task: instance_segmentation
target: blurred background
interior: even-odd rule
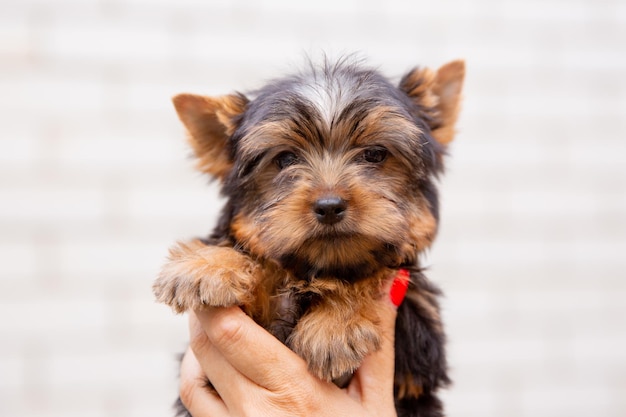
[[[626,2],[617,0],[328,1],[60,0],[2,0],[0,7],[0,417],[168,416],[177,390],[175,354],[186,346],[186,320],[154,302],[150,287],[173,241],[209,233],[220,207],[215,186],[193,171],[181,126],[170,103],[170,96],[185,91],[214,95],[253,88],[300,65],[305,54],[358,52],[395,80],[415,65],[437,66],[459,57],[467,59],[466,98],[457,136],[441,186],[443,212],[440,235],[429,256],[430,275],[443,289],[453,385],[445,394],[449,417],[622,417],[626,415]]]

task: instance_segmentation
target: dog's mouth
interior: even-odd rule
[[[343,230],[339,228],[333,227],[325,227],[320,230],[316,231],[316,233],[310,236],[310,240],[316,240],[321,241],[325,243],[332,244],[341,241],[351,241],[356,240],[360,238],[360,234],[356,232]]]

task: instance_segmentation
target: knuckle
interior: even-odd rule
[[[202,328],[198,326],[197,328],[193,328],[190,336],[190,340],[189,345],[192,351],[197,355],[201,355],[208,347],[208,340],[207,335],[203,332]]]
[[[232,349],[237,347],[241,343],[245,336],[245,327],[243,322],[240,317],[231,314],[227,315],[222,315],[216,319],[212,326],[208,335],[212,343],[223,349]]]

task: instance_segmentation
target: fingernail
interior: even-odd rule
[[[407,291],[410,279],[409,272],[405,269],[399,269],[397,274],[392,284],[390,292],[390,297],[392,302],[396,307],[400,306],[404,298]]]

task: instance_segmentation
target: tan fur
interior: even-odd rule
[[[461,92],[465,76],[465,65],[463,60],[457,60],[448,63],[439,68],[436,73],[429,69],[417,68],[406,77],[404,84],[400,86],[414,101],[431,113],[435,120],[432,132],[434,138],[443,145],[447,145],[453,140],[455,133],[455,125],[460,110]]]
[[[307,360],[310,370],[318,377],[327,380],[333,380],[356,370],[366,355],[379,349],[381,342],[381,330],[376,305],[385,302],[381,299],[383,283],[392,276],[387,270],[367,279],[351,284],[335,280],[317,280],[303,286],[302,290],[320,294],[320,300],[298,323],[287,342],[291,349]]]
[[[173,102],[180,119],[187,129],[189,136],[189,142],[198,159],[197,166],[200,171],[210,174],[222,179],[231,168],[232,164],[226,142],[236,127],[233,119],[244,111],[247,100],[241,95],[229,95],[215,98],[189,94],[181,94],[173,97]]]
[[[382,130],[388,135],[397,133],[403,137],[419,137],[420,131],[415,126],[386,107],[377,108],[362,122],[364,126],[361,135],[354,137],[348,136],[347,127],[338,124],[333,132],[329,132],[329,141],[345,147],[338,157],[318,148],[310,139],[299,137],[288,122],[269,122],[255,129],[241,140],[241,152],[251,152],[268,145],[264,143],[271,140],[278,149],[288,145],[295,146],[308,162],[306,166],[299,167],[293,188],[287,195],[276,184],[284,176],[289,176],[291,172],[289,168],[277,175],[275,166],[270,165],[255,173],[258,179],[267,177],[269,181],[262,181],[260,192],[266,195],[265,199],[276,202],[272,207],[238,213],[232,222],[232,233],[245,247],[258,256],[275,256],[280,253],[296,251],[311,262],[321,267],[330,264],[351,264],[370,257],[381,241],[393,241],[403,248],[398,258],[398,264],[414,252],[415,247],[411,245],[413,235],[418,234],[421,241],[433,238],[433,231],[426,232],[423,225],[416,226],[417,220],[411,221],[412,214],[400,211],[397,206],[397,200],[405,198],[408,169],[419,170],[413,161],[400,159],[405,153],[399,149],[394,152],[398,159],[390,156],[381,169],[385,170],[388,176],[399,178],[396,182],[373,187],[367,178],[362,177],[353,162],[364,147],[373,143],[387,145],[391,148],[398,145],[379,135]],[[336,229],[348,235],[354,235],[355,239],[339,240],[332,246],[319,242],[312,241],[322,230],[311,209],[313,203],[319,198],[328,195],[338,196],[349,203],[347,217]]]
[[[423,386],[417,383],[412,375],[406,375],[402,376],[398,375],[396,378],[396,385],[397,389],[396,398],[400,400],[407,398],[419,398],[423,393]]]
[[[411,213],[409,219],[409,227],[410,233],[407,242],[411,242],[415,245],[413,249],[419,251],[429,248],[434,240],[437,228],[437,223],[431,212],[427,209],[426,202],[422,199],[418,205],[419,209]]]
[[[441,121],[441,126],[433,132],[434,137],[441,143],[445,145],[449,144],[453,140],[455,133],[455,125],[460,110],[461,92],[465,75],[465,66],[464,61],[453,61],[439,68],[436,77],[432,86],[432,90],[439,100],[437,107]]]
[[[429,68],[416,68],[405,78],[405,82],[400,86],[411,98],[425,108],[434,108],[438,105],[439,101],[438,97],[434,93],[432,89],[435,80],[436,74],[434,71]]]

